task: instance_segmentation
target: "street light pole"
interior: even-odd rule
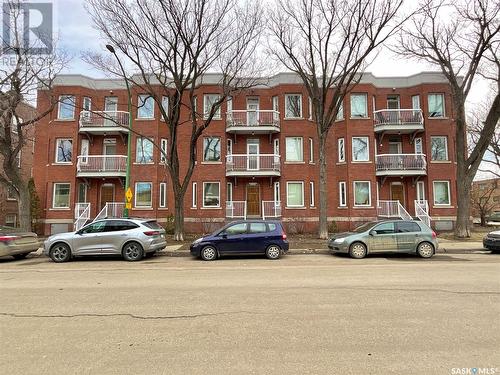
[[[131,152],[132,118],[132,97],[130,88],[128,80],[123,66],[113,46],[108,44],[105,48],[114,55],[117,61],[122,72],[123,76],[125,80],[128,97],[129,129],[127,140],[127,161],[126,168],[125,189],[126,193],[130,187],[130,180],[131,158]],[[124,212],[124,217],[127,218],[129,217],[129,211],[127,207],[125,207]]]

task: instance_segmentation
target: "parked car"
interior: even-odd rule
[[[277,221],[251,220],[240,221],[232,222],[211,234],[200,238],[196,240],[191,244],[190,249],[191,254],[206,261],[214,260],[223,255],[265,254],[270,259],[278,259],[284,253],[288,252],[289,246],[286,235],[281,222]]]
[[[438,248],[438,244],[435,232],[422,222],[415,220],[387,220],[382,221],[369,222],[360,226],[351,232],[337,234],[329,240],[328,246],[332,253],[347,253],[353,258],[363,258],[368,254],[386,252],[394,252],[415,253],[424,258],[428,258],[432,257]]]
[[[493,231],[489,233],[483,238],[483,247],[487,249],[494,251],[492,252],[496,252],[500,251],[500,231]]]
[[[500,223],[500,212],[495,212],[489,216],[486,221],[488,222],[499,223]]]
[[[44,243],[44,253],[50,257],[54,262],[62,262],[69,261],[73,256],[121,254],[126,261],[138,261],[147,255],[163,249],[166,245],[165,231],[155,220],[126,218],[128,219],[106,219],[93,222],[75,232],[63,233],[50,236]]]
[[[29,253],[37,251],[40,246],[40,242],[38,239],[37,234],[30,232],[26,232],[19,229],[6,226],[0,226],[0,257],[11,256],[17,259],[24,259]]]

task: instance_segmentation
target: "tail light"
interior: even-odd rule
[[[437,238],[437,234],[433,231],[432,232],[432,238],[435,239]]]
[[[282,239],[285,240],[287,239],[287,236],[285,232],[283,230],[282,233]]]
[[[156,236],[160,234],[160,232],[158,231],[147,231],[143,233],[147,236]]]
[[[14,236],[0,236],[0,242],[7,243],[11,242],[19,238],[20,237]]]

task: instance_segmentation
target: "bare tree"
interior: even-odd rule
[[[404,55],[428,62],[439,67],[448,80],[451,87],[451,94],[454,108],[452,114],[456,124],[457,198],[458,206],[455,233],[457,237],[470,237],[470,186],[491,140],[500,116],[500,64],[497,56],[500,32],[500,2],[493,0],[465,0],[452,3],[443,0],[435,1],[431,0],[423,4],[421,13],[413,19],[412,25],[404,29],[399,39],[398,49]],[[467,149],[466,101],[474,81],[480,74],[486,76],[494,82],[494,97],[485,117],[477,141],[469,153]]]
[[[54,77],[66,63],[66,56],[62,54],[50,54],[40,55],[37,51],[42,45],[40,41],[31,42],[26,40],[22,21],[25,11],[22,6],[23,2],[19,0],[10,0],[3,3],[9,11],[10,18],[8,23],[3,25],[5,31],[2,37],[7,35],[9,39],[2,39],[4,57],[0,66],[0,160],[2,160],[2,167],[0,171],[0,183],[12,191],[18,200],[18,214],[20,227],[27,230],[31,230],[30,200],[29,176],[23,176],[17,165],[16,159],[20,156],[20,152],[27,142],[34,141],[27,136],[27,129],[52,111],[56,103],[54,100],[49,100],[51,106],[37,113],[35,111],[23,112],[26,107],[22,102],[30,100],[35,89],[50,88]]]
[[[270,52],[280,63],[300,77],[312,102],[312,119],[316,122],[319,147],[320,182],[319,187],[319,238],[328,238],[327,209],[327,160],[326,149],[327,137],[339,114],[345,97],[360,80],[364,69],[367,65],[369,56],[400,27],[402,21],[398,16],[403,0],[356,0],[352,1],[336,0],[279,0],[270,21],[271,37]]]
[[[471,195],[471,201],[472,209],[478,213],[480,217],[480,226],[486,226],[486,221],[487,217],[491,212],[495,206],[495,203],[492,198],[497,189],[497,180],[490,180],[483,182],[477,182],[475,186],[472,188]]]
[[[136,73],[124,76],[114,60],[100,54],[86,53],[86,60],[103,70],[127,80],[131,85],[154,99],[170,132],[169,146],[165,156],[167,170],[171,180],[175,199],[175,240],[184,240],[184,198],[195,167],[197,141],[215,117],[220,113],[222,104],[227,97],[254,84],[258,66],[255,53],[261,29],[261,10],[259,6],[241,5],[231,0],[164,0],[160,1],[140,0],[87,0],[87,8],[96,26],[106,41],[116,48],[125,61],[125,66],[129,66]],[[211,77],[217,80],[211,82],[219,88],[218,97],[206,107],[196,108],[195,89],[211,71],[220,73]],[[179,130],[190,127],[189,150],[188,155],[178,155]],[[188,119],[182,116],[183,108],[190,114]],[[163,97],[168,97],[168,108],[164,107]]]

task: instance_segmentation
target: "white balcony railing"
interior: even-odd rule
[[[279,112],[271,110],[234,110],[226,113],[226,125],[228,129],[234,127],[273,127],[280,128],[280,123]]]
[[[78,156],[77,168],[77,172],[83,174],[96,173],[109,175],[114,173],[121,174],[126,172],[127,158],[126,156],[118,155],[90,155],[86,156]]]
[[[246,201],[226,201],[226,217],[229,218],[239,218],[246,219],[247,212],[247,208]]]
[[[114,202],[107,202],[104,206],[103,208],[98,214],[94,220],[95,221],[108,218],[122,218],[125,205],[124,203]]]
[[[226,172],[246,172],[250,173],[263,172],[271,172],[277,175],[280,171],[280,155],[270,154],[232,154],[226,156]]]
[[[122,128],[127,131],[129,127],[129,112],[123,111],[82,111],[80,114],[80,128],[110,128],[108,127],[117,128]]]
[[[421,109],[386,109],[374,111],[374,123],[375,127],[385,125],[391,125],[397,127],[408,125],[423,125],[423,115]]]
[[[417,171],[421,172],[426,170],[426,156],[423,154],[380,154],[376,156],[376,168],[377,172],[396,171]]]
[[[281,217],[281,202],[279,201],[262,201],[262,216],[264,220],[267,218],[274,218]]]
[[[77,231],[83,227],[87,222],[90,218],[90,210],[91,204],[89,203],[76,203],[75,208],[75,217],[76,221],[74,223],[74,230]]]
[[[380,217],[392,218],[393,217],[398,217],[404,220],[411,220],[413,219],[403,206],[398,200],[379,200],[377,206],[377,215]]]

